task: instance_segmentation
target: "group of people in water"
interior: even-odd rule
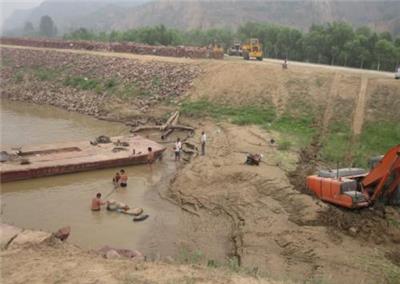
[[[113,178],[112,180],[115,187],[121,186],[122,187],[126,187],[127,185],[128,177],[124,169],[121,169],[119,173],[118,171]]]
[[[127,187],[128,177],[126,171],[122,169],[116,173],[112,180],[115,189],[118,187]],[[100,211],[102,205],[106,205],[107,203],[101,199],[102,195],[101,193],[97,193],[95,198],[92,199],[92,203],[91,207],[92,211]],[[177,138],[173,149],[175,154],[175,161],[180,161],[181,157],[182,145],[180,138]],[[152,170],[152,165],[155,160],[155,156],[152,147],[148,147],[147,159],[147,163]],[[205,133],[206,132],[202,131],[200,139],[201,151],[201,155],[205,156],[205,147],[207,138]]]
[[[127,187],[128,177],[126,171],[122,168],[118,173],[117,171],[115,175],[112,180],[115,189],[118,187]],[[92,203],[91,208],[92,211],[100,211],[102,205],[106,205],[108,203],[106,202],[101,200],[102,195],[101,193],[97,193],[95,198],[92,199]]]

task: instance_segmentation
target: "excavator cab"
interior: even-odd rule
[[[386,203],[396,204],[400,204],[400,144],[393,147],[383,156],[374,157],[369,161],[370,169],[368,173],[362,169],[353,168],[332,170],[333,171],[321,171],[316,175],[307,176],[307,187],[310,191],[314,192],[317,197],[324,201],[348,208],[357,208],[369,206],[379,199]]]

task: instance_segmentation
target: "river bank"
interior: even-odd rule
[[[206,156],[198,157],[179,169],[169,182],[163,182],[167,189],[164,196],[175,203],[186,212],[188,217],[181,222],[185,233],[177,232],[184,256],[210,266],[222,266],[227,263],[234,267],[247,270],[254,274],[283,281],[338,283],[397,283],[400,278],[400,265],[389,256],[399,248],[398,211],[390,209],[386,219],[372,213],[362,214],[340,211],[343,216],[351,216],[351,223],[332,212],[333,208],[296,189],[288,178],[288,173],[297,167],[300,154],[297,140],[306,143],[313,134],[320,134],[318,142],[326,149],[348,149],[346,143],[352,141],[352,117],[359,95],[361,78],[352,73],[335,74],[331,71],[312,71],[303,66],[282,71],[280,66],[249,62],[207,63],[207,74],[201,74],[193,80],[193,85],[180,94],[179,98],[188,96],[189,100],[200,100],[200,104],[194,104],[181,119],[183,124],[192,125],[197,131],[190,141],[198,146],[200,131],[204,130],[207,134]],[[98,106],[103,111],[96,117],[108,119],[120,119],[129,124],[137,124],[139,120],[158,122],[165,118],[166,113],[179,107],[180,100],[171,93],[166,98],[150,104],[141,110],[136,104],[143,96],[105,98]],[[385,114],[386,121],[393,122],[398,116],[396,105],[398,84],[378,76],[369,79],[366,97],[366,109],[357,106],[358,112],[367,113],[365,121],[370,123],[381,110],[377,107],[368,109],[372,104],[388,110]],[[21,77],[15,73],[4,86],[10,91],[14,90],[20,94],[15,96],[23,100],[57,104],[52,100],[40,99],[41,88],[46,89],[49,80],[46,72],[37,74],[30,71]],[[273,106],[277,120],[265,121],[265,116],[257,117],[257,109],[247,112],[246,106],[253,105]],[[265,161],[257,167],[245,165],[246,153],[262,153]],[[84,93],[93,96],[92,102],[97,104],[98,94],[93,90],[80,90],[73,87],[69,92],[61,91],[66,98],[78,91],[77,102]],[[56,80],[52,93],[69,87]],[[22,65],[23,57],[33,58],[28,51],[19,53],[18,57]],[[344,133],[334,127],[338,123],[349,131]],[[285,140],[291,142],[287,148],[280,148]],[[314,121],[324,121],[322,125],[307,124]],[[319,153],[312,153],[312,159],[320,159]],[[79,103],[69,111],[81,109]],[[392,98],[396,98],[395,103],[388,104]],[[315,127],[324,131],[314,133]],[[382,100],[382,104],[374,104],[376,100]],[[326,140],[333,141],[338,144],[328,144]],[[307,159],[301,162],[305,164],[311,162]],[[86,65],[90,66],[90,60],[85,60]],[[359,224],[354,231],[352,224]],[[32,86],[26,78],[32,78]],[[269,127],[274,122],[278,127]],[[84,112],[96,116],[92,111]],[[381,96],[381,89],[387,95]],[[171,142],[178,136],[171,136]],[[1,70],[9,70],[7,65]],[[81,79],[76,86],[81,86]],[[270,143],[272,138],[276,143]]]
[[[232,271],[227,268],[221,269],[210,268],[193,263],[189,265],[171,260],[167,262],[154,261],[145,261],[138,259],[131,260],[121,257],[116,257],[112,259],[107,259],[94,251],[88,251],[71,244],[57,240],[49,233],[42,231],[21,230],[21,229],[0,224],[2,232],[2,242],[6,241],[8,247],[2,247],[0,254],[2,260],[1,271],[1,281],[6,284],[13,283],[102,283],[106,284],[123,283],[235,283],[239,284],[250,283],[278,283],[271,280],[252,277]]]

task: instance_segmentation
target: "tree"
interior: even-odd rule
[[[28,21],[26,23],[25,21],[24,30],[23,28],[24,34],[25,35],[33,35],[34,33],[34,28],[32,22]]]
[[[381,65],[385,65],[383,69],[390,69],[390,63],[392,63],[388,60],[392,60],[396,55],[396,51],[394,46],[392,42],[385,39],[380,39],[376,44],[376,51],[378,58],[378,62],[377,69],[379,70],[381,69]]]
[[[57,32],[57,29],[51,17],[47,15],[41,17],[40,22],[39,29],[40,35],[48,37],[52,37],[56,36]]]

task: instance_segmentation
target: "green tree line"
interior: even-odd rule
[[[313,25],[308,32],[303,32],[294,28],[280,26],[264,23],[249,22],[242,25],[235,31],[225,28],[216,28],[205,30],[198,29],[186,31],[167,28],[163,25],[126,30],[127,31],[95,32],[82,28],[63,35],[65,39],[76,40],[90,40],[110,42],[135,42],[153,45],[165,45],[176,46],[181,45],[206,46],[212,43],[220,44],[226,49],[230,47],[236,39],[243,41],[254,37],[259,39],[263,45],[265,57],[317,63],[380,70],[393,71],[400,63],[400,38],[394,39],[389,32],[377,33],[366,27],[355,28],[343,22],[336,22],[323,25]]]

